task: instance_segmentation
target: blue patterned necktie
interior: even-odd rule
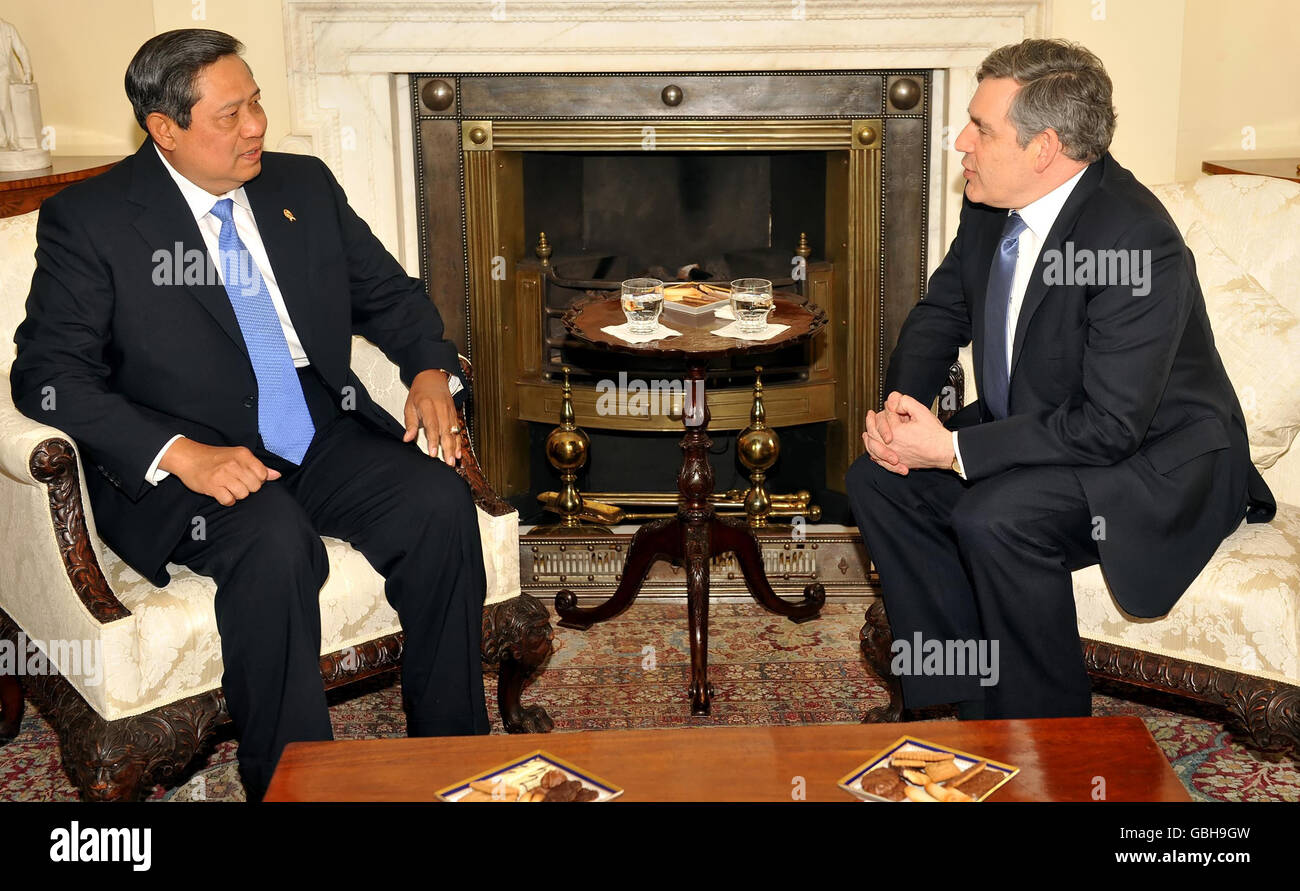
[[[216,202],[210,213],[220,221],[219,250],[224,283],[248,351],[258,386],[258,412],[259,432],[267,450],[300,465],[314,434],[314,427],[280,321],[261,273],[237,232],[233,219],[233,199],[225,198]]]
[[[983,356],[981,377],[979,387],[994,419],[1003,419],[1009,414],[1009,372],[1007,345],[1012,341],[1008,328],[1010,304],[1018,253],[1018,238],[1027,227],[1022,218],[1014,211],[1008,215],[991,267],[986,294]]]

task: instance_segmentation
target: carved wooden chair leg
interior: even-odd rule
[[[553,632],[548,611],[540,601],[527,593],[513,599],[486,607],[483,618],[482,653],[486,663],[499,665],[498,704],[504,727],[509,733],[545,733],[553,729],[553,722],[542,706],[522,706],[521,696],[524,685],[540,668],[552,652]]]
[[[1282,750],[1300,756],[1300,689],[1286,685],[1272,685],[1265,681],[1255,690],[1245,695],[1224,696],[1224,701],[1237,720],[1247,732],[1254,746],[1262,750]]]
[[[24,710],[24,694],[21,684],[16,676],[8,675],[0,675],[0,746],[7,744],[19,734]]]
[[[106,722],[62,676],[52,674],[29,678],[32,697],[59,735],[62,761],[71,781],[79,790],[83,800],[114,801],[137,800],[156,784],[177,778],[194,757],[208,733],[225,717],[224,704],[220,691],[211,691],[128,718]]]
[[[896,722],[900,720],[903,708],[901,683],[890,670],[892,635],[882,599],[876,599],[865,613],[865,622],[860,631],[860,647],[867,665],[886,685],[889,695],[888,704],[866,710],[862,723],[875,723]]]

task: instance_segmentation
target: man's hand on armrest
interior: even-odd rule
[[[192,491],[211,496],[224,506],[231,506],[261,488],[264,482],[281,478],[279,472],[266,466],[248,449],[242,446],[232,447],[218,447],[205,445],[183,437],[174,440],[165,450],[158,464],[159,469],[175,475]]]
[[[452,428],[457,426],[457,413],[452,397],[451,380],[460,381],[440,369],[429,369],[418,373],[412,382],[404,408],[404,421],[406,428],[403,441],[410,442],[416,438],[421,427],[425,430],[431,457],[436,457],[437,449],[441,446],[442,460],[452,467],[461,457],[459,429],[452,433]]]

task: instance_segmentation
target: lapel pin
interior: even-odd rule
[[[288,220],[292,222],[296,222],[296,218],[292,212],[288,208],[283,209],[283,214]]]

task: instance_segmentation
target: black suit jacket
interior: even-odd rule
[[[1268,521],[1276,509],[1270,492],[1251,463],[1241,408],[1216,349],[1193,259],[1171,217],[1155,197],[1108,154],[1088,167],[1063,207],[1045,241],[1025,295],[1013,342],[1008,418],[996,421],[978,400],[952,418],[967,479],[978,481],[1025,466],[1060,465],[1074,468],[1092,511],[1103,572],[1119,604],[1131,615],[1149,617],[1166,613],[1249,509],[1249,520]],[[1007,211],[964,201],[957,235],[922,299],[906,318],[886,376],[886,391],[899,390],[929,406],[939,392],[959,348],[972,340],[976,375],[982,369],[986,288]],[[1047,276],[1054,250],[1067,258],[1072,251],[1149,250],[1148,293],[1130,283],[1093,284]]]
[[[16,333],[17,357],[10,372],[13,400],[25,415],[68,432],[82,449],[87,487],[100,536],[135,569],[158,585],[167,583],[166,559],[208,497],[189,491],[174,474],[154,487],[145,480],[146,471],[166,441],[178,432],[207,445],[248,447],[264,455],[258,429],[256,378],[229,298],[213,269],[195,219],[148,138],[137,152],[104,174],[67,188],[43,202],[37,226],[37,263],[23,321]],[[351,336],[357,332],[373,342],[398,366],[405,384],[427,368],[460,374],[455,346],[443,338],[442,321],[420,282],[408,276],[353,210],[326,165],[315,157],[264,152],[261,174],[244,186],[277,283],[308,359],[344,406],[354,405],[357,419],[398,438],[405,428],[374,402],[350,369]]]

